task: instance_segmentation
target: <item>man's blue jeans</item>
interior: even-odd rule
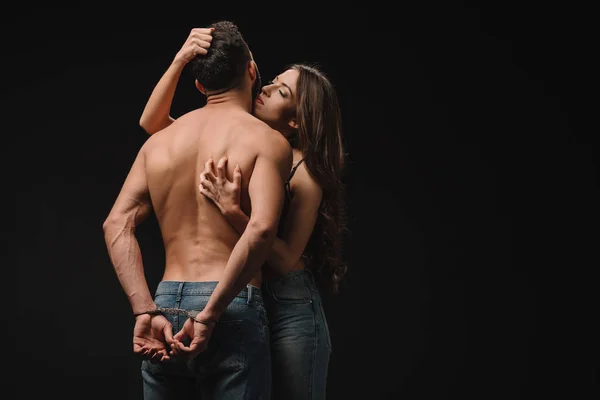
[[[206,351],[190,362],[178,361],[174,359],[168,362],[154,364],[146,360],[141,363],[144,400],[155,400],[192,398],[211,399],[236,399],[269,400],[271,396],[271,371],[268,322],[260,288],[248,285],[231,303],[221,317],[214,329]],[[198,312],[204,308],[217,282],[186,282],[164,281],[158,284],[155,296],[155,304],[161,308],[178,308]],[[187,319],[186,315],[177,315],[165,314],[173,326],[173,335],[180,330]]]

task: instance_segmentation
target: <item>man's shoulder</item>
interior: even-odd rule
[[[168,127],[151,135],[145,140],[140,149],[141,152],[147,152],[151,151],[158,146],[160,147],[160,143],[163,142],[168,135],[165,131]]]
[[[262,134],[263,136],[263,142],[261,148],[261,153],[272,155],[278,157],[292,157],[292,148],[288,140],[278,131],[271,128],[267,126],[267,128],[263,130]]]
[[[259,119],[252,117],[255,119],[247,127],[251,129],[252,141],[256,144],[258,149],[268,151],[272,150],[289,152],[291,153],[292,149],[288,140],[278,131],[274,129]]]

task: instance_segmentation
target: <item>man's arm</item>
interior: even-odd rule
[[[146,177],[144,147],[142,147],[137,156],[112,209],[103,225],[104,235],[108,253],[122,287],[129,301],[134,313],[152,310],[156,308],[149,290],[145,276],[141,253],[135,234],[135,229],[150,213],[152,209]]]
[[[297,174],[295,194],[289,205],[289,210],[283,224],[284,229],[281,233],[281,237],[276,237],[266,260],[268,266],[280,273],[284,274],[301,261],[301,257],[305,250],[307,244],[314,229],[322,197],[322,189],[308,173],[305,169],[301,169]],[[239,206],[225,212],[225,216],[238,233],[243,233],[250,219]]]
[[[250,178],[248,189],[252,210],[248,225],[233,249],[225,268],[223,278],[219,281],[204,310],[199,314],[199,318],[217,320],[236,295],[245,287],[265,261],[274,241],[283,204],[284,184],[292,165],[292,154],[290,144],[278,132],[275,136],[269,135],[269,139],[275,142],[263,147],[267,149],[257,156],[253,172]]]
[[[266,261],[269,267],[282,274],[287,273],[292,267],[303,264],[301,258],[314,229],[322,199],[322,189],[304,166],[300,166],[292,183],[293,197],[290,202],[286,219],[282,221],[284,230],[278,229],[281,235],[275,238],[272,249],[269,253]],[[242,173],[238,166],[233,170],[233,182],[229,182],[226,176],[227,158],[221,158],[217,166],[218,175],[214,175],[214,169],[211,161],[209,161],[200,177],[199,189],[201,193],[211,199],[218,207],[233,228],[241,235],[245,230],[251,218],[240,207],[240,193],[242,182]]]

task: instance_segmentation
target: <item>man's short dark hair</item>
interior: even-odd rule
[[[230,21],[220,21],[210,25],[209,28],[214,28],[212,35],[213,39],[206,55],[198,55],[191,61],[194,78],[207,90],[212,91],[217,91],[228,90],[240,86],[244,77],[247,64],[251,59],[251,53],[236,24]]]

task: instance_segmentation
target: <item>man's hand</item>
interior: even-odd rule
[[[190,62],[197,54],[206,55],[212,39],[213,28],[193,28],[191,31],[187,39],[177,54],[174,59],[174,63],[181,63],[184,65]]]
[[[173,343],[172,326],[168,320],[164,316],[160,315],[153,316],[149,315],[141,315],[136,318],[136,322],[134,328],[133,347],[134,353],[140,355],[144,358],[154,363],[165,361],[170,359],[168,352],[168,346]]]
[[[215,322],[204,316],[201,311],[196,317],[196,320],[188,318],[181,330],[173,337],[173,343],[171,346],[171,355],[188,360],[192,360],[197,357],[200,353],[206,350],[215,325]],[[183,341],[187,339],[191,340],[189,346],[185,346]],[[195,321],[199,320],[211,321],[205,324]]]

